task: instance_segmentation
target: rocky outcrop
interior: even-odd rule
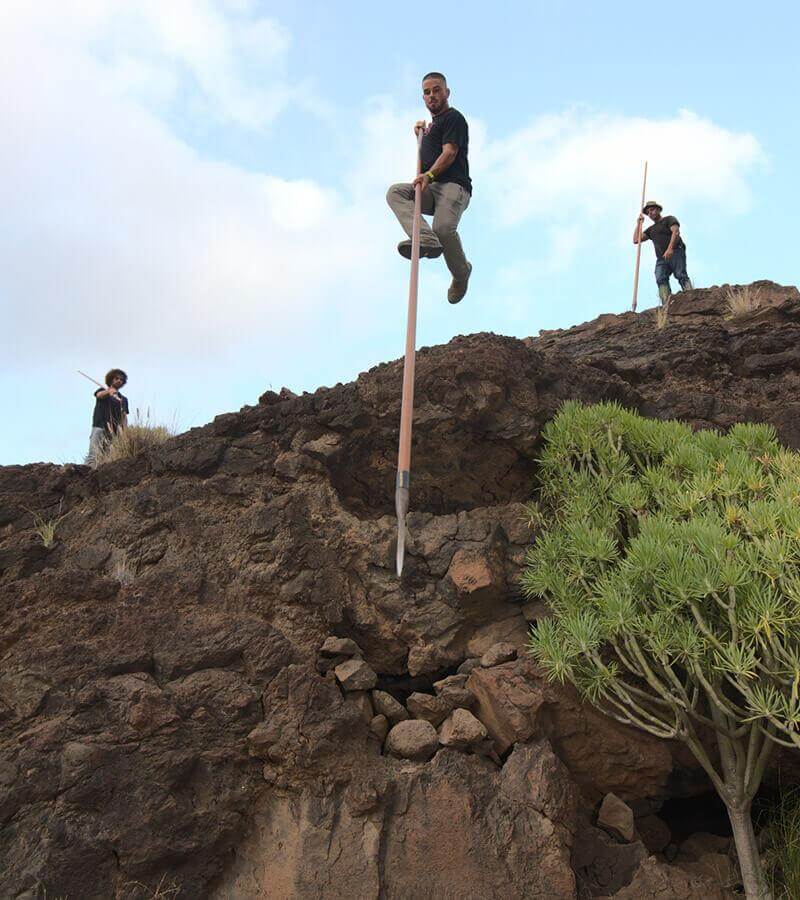
[[[278,900],[293,898],[410,897],[493,897],[499,884],[509,898],[575,897],[575,878],[569,861],[578,798],[567,773],[545,742],[518,748],[501,771],[487,761],[450,750],[441,750],[429,764],[386,762],[380,774],[366,780],[355,776],[346,788],[289,796],[278,790],[266,793],[256,806],[254,828],[239,850],[225,882],[211,894],[216,900],[269,896]]]
[[[739,420],[770,421],[788,446],[799,447],[800,301],[796,289],[763,284],[762,307],[743,318],[727,319],[722,290],[693,291],[675,298],[667,327],[658,330],[652,312],[612,317],[524,341],[484,334],[464,337],[418,353],[411,511],[404,577],[395,578],[393,493],[402,364],[378,366],[352,383],[299,396],[266,392],[256,404],[177,437],[148,455],[100,467],[37,465],[0,468],[0,896],[123,897],[135,881],[153,892],[163,878],[191,897],[297,896],[491,896],[499,883],[510,897],[573,897],[580,883],[593,895],[650,896],[676,878],[675,896],[711,896],[702,872],[649,860],[644,843],[621,844],[591,824],[603,795],[614,793],[644,821],[665,797],[707,789],[707,782],[682,749],[618,725],[583,706],[573,692],[546,682],[524,652],[527,629],[548,610],[522,601],[517,581],[532,535],[524,509],[534,489],[541,430],[565,399],[616,400],[646,414],[724,428]],[[398,759],[387,744],[401,724],[428,732],[430,759]],[[44,547],[32,516],[61,518],[52,545]],[[663,823],[650,822],[648,847],[664,846]]]

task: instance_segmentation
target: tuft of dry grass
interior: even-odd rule
[[[117,558],[113,564],[111,573],[112,577],[122,584],[130,584],[135,580],[138,573],[138,568],[136,564],[129,559],[126,553],[122,553],[122,555]]]
[[[725,295],[730,317],[735,318],[749,314],[758,308],[761,304],[761,288],[755,288],[751,285],[727,288]]]
[[[668,306],[659,306],[656,310],[655,323],[657,330],[662,330],[668,323]]]
[[[33,528],[45,548],[49,548],[54,544],[56,529],[59,523],[69,515],[69,513],[61,514],[61,510],[63,501],[60,501],[57,515],[46,519],[33,512],[32,510],[27,510],[31,515],[33,519]]]
[[[137,408],[134,420],[127,427],[119,429],[116,433],[110,436],[97,458],[97,465],[135,457],[140,454],[155,448],[167,441],[176,434],[177,429],[174,423],[166,424],[157,424],[151,417],[149,407],[143,417]]]
[[[132,900],[174,900],[180,896],[182,886],[173,879],[169,884],[165,884],[166,874],[163,874],[156,888],[152,888],[140,882],[136,881],[126,882],[125,887],[131,892],[126,895]]]

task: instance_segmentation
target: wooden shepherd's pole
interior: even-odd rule
[[[640,223],[636,254],[634,285],[632,307],[632,311],[636,312],[637,306],[638,289],[641,249],[642,228]],[[645,160],[644,167],[644,174],[641,201],[639,207],[639,214],[641,214],[645,201],[647,174],[648,164]]]
[[[420,239],[421,195],[422,187],[418,182],[415,187],[414,215],[411,241],[412,245],[405,354],[403,377],[401,415],[397,475],[395,500],[398,527],[396,560],[397,576],[401,577],[404,561],[406,528],[405,521],[409,506],[410,468],[414,390],[416,329]],[[417,175],[421,173],[421,155],[422,129],[417,130]]]

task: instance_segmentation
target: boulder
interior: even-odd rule
[[[435,682],[433,686],[437,696],[452,709],[459,708],[471,708],[475,702],[475,696],[466,686],[468,674],[457,674]]]
[[[388,734],[390,727],[389,722],[385,715],[378,715],[374,716],[369,725],[369,732],[373,735],[383,744]]]
[[[666,864],[652,856],[642,861],[631,882],[612,895],[612,900],[690,900],[731,900],[733,895],[729,893],[718,883],[702,875],[685,871],[679,867]]]
[[[467,675],[474,669],[480,666],[480,657],[474,657],[464,660],[459,666],[456,673],[460,675],[464,674]]]
[[[545,700],[543,692],[537,689],[537,685],[528,683],[518,672],[504,666],[489,669],[479,668],[472,670],[466,685],[476,698],[475,716],[484,724],[495,743],[498,753],[502,754],[515,742],[528,740],[536,733],[538,712]]]
[[[444,720],[450,711],[450,707],[441,697],[415,692],[408,697],[406,704],[409,712],[414,719],[421,719],[430,722],[434,727],[438,727]]]
[[[466,709],[459,708],[454,710],[443,723],[439,733],[439,741],[443,746],[461,750],[472,749],[481,744],[487,739],[488,733],[480,721]]]
[[[527,623],[516,606],[510,607],[506,603],[506,607],[511,614],[505,618],[493,620],[475,628],[466,645],[466,656],[471,657],[481,657],[497,643],[501,642],[513,644],[519,651],[524,649],[528,639],[529,627]]]
[[[372,720],[375,714],[372,703],[370,699],[370,693],[367,691],[348,691],[346,698],[346,702],[353,705],[357,711],[359,716],[365,723],[369,724]]]
[[[631,843],[635,836],[634,814],[630,807],[613,793],[608,793],[603,800],[598,815],[597,824],[608,833],[627,843]]]
[[[459,598],[460,604],[467,609],[502,601],[506,591],[506,581],[504,569],[498,555],[489,548],[461,548],[453,555],[446,578]]]
[[[334,670],[335,677],[345,691],[365,691],[374,688],[377,681],[377,675],[368,664],[359,659],[352,659],[337,666]]]
[[[437,750],[439,742],[436,730],[429,722],[419,719],[415,719],[399,723],[391,728],[386,739],[385,749],[387,753],[400,758],[418,761],[425,761],[431,758]]]
[[[350,638],[341,638],[333,636],[329,636],[324,642],[319,651],[322,656],[329,657],[343,656],[344,657],[360,657],[362,652],[358,645]]]
[[[372,690],[372,701],[376,712],[386,717],[389,722],[394,725],[411,717],[405,707],[395,698],[390,694],[386,692],[378,690]]]
[[[497,642],[481,657],[480,665],[485,668],[489,668],[495,666],[511,661],[517,658],[517,650],[515,646],[508,642]]]
[[[621,843],[601,829],[590,825],[588,821],[581,824],[575,838],[572,851],[572,864],[581,888],[579,896],[607,898],[631,882],[632,878],[647,855],[647,850],[641,842]]]

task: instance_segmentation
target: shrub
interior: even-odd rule
[[[49,548],[55,543],[55,535],[58,524],[66,518],[69,513],[61,514],[62,503],[60,501],[57,514],[46,519],[28,509],[33,519],[33,528],[45,548]]]
[[[157,447],[175,435],[176,431],[174,424],[169,425],[157,424],[151,420],[150,410],[148,408],[143,418],[137,409],[134,421],[110,436],[97,457],[97,465],[124,459],[133,458],[140,454]]]
[[[731,317],[736,318],[751,313],[760,306],[761,300],[761,293],[760,288],[755,288],[751,285],[727,288],[725,295],[726,301]]]
[[[530,651],[551,678],[575,684],[585,698],[618,720],[663,738],[684,740],[704,768],[729,812],[747,898],[767,897],[751,819],[751,806],[775,742],[800,748],[800,454],[780,449],[771,426],[739,424],[724,436],[712,431],[694,432],[683,423],[648,420],[610,403],[586,408],[575,402],[566,404],[544,431],[546,445],[541,463],[540,519],[544,526],[528,556],[523,582],[527,595],[548,600],[554,617],[540,622],[530,638]],[[717,753],[704,746],[701,733],[714,734]]]

